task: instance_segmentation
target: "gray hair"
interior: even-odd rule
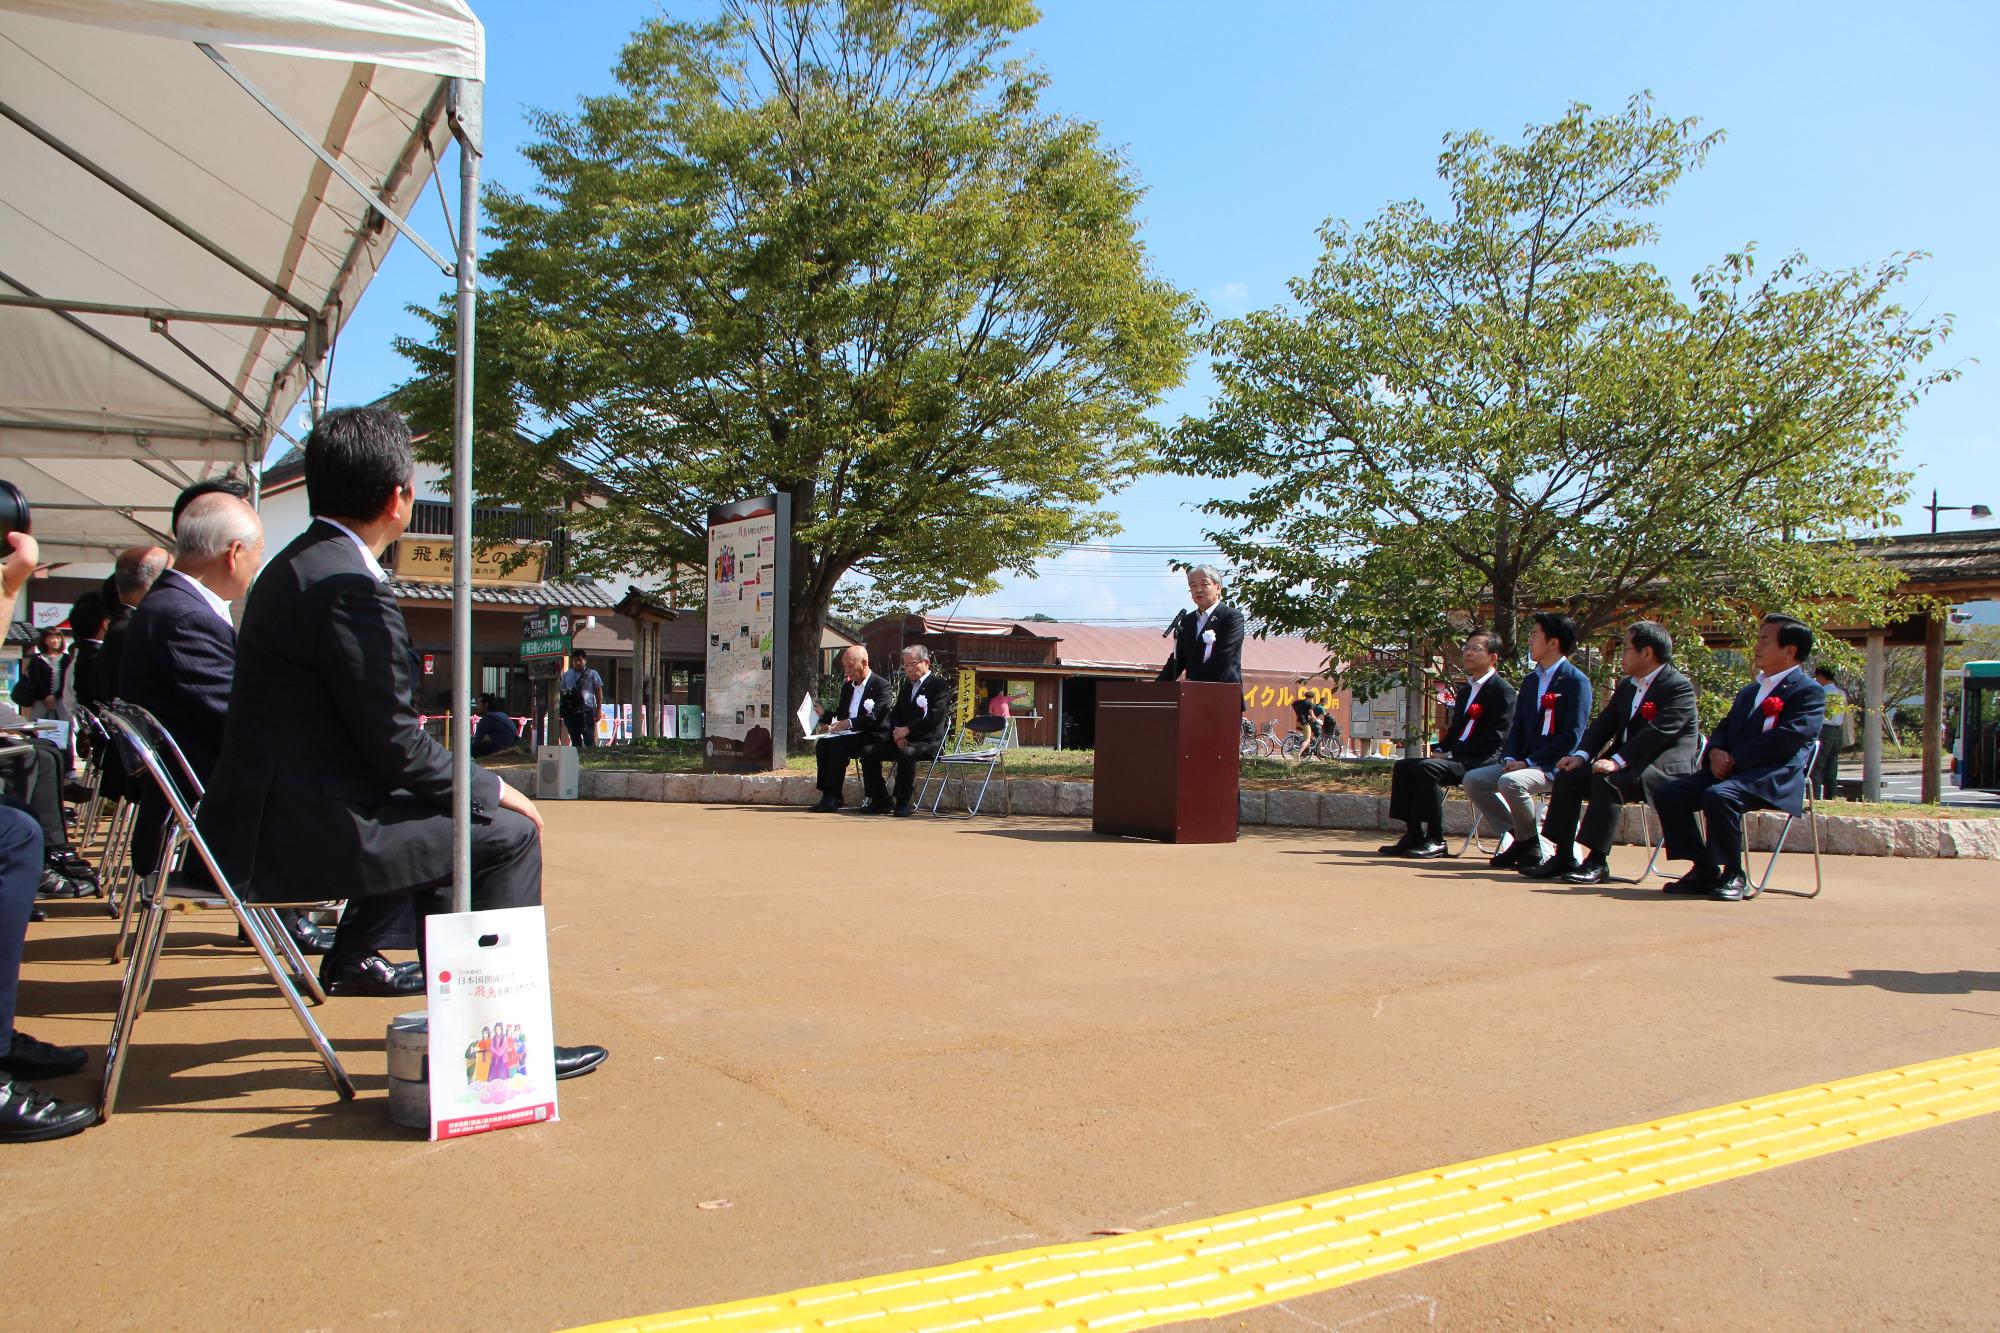
[[[918,661],[928,663],[931,659],[930,651],[927,646],[920,644],[912,644],[906,646],[901,650],[903,654],[914,657]]]
[[[115,590],[121,600],[129,602],[136,594],[144,594],[168,567],[169,559],[167,552],[158,547],[134,547],[126,550],[118,556],[114,566],[113,581]]]
[[[1187,571],[1187,576],[1191,579],[1201,576],[1212,582],[1219,588],[1227,587],[1223,572],[1213,565],[1203,564],[1191,567]]]
[[[197,497],[183,513],[176,534],[176,547],[180,560],[203,562],[223,556],[235,542],[252,548],[263,540],[262,523],[257,513],[247,502],[219,491]]]

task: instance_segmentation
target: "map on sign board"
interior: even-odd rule
[[[772,762],[774,728],[786,725],[783,712],[774,713],[774,655],[777,649],[776,600],[777,574],[775,552],[779,523],[776,507],[751,502],[717,511],[708,530],[708,572],[705,722],[708,754],[762,765]]]

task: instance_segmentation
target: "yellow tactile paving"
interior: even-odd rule
[[[572,1333],[645,1333],[689,1329],[750,1333],[781,1330],[904,1330],[931,1333],[1001,1324],[1011,1331],[1130,1329],[1217,1315],[1315,1292],[1612,1209],[1907,1132],[2000,1110],[2000,1047],[1615,1129],[1221,1217],[1098,1241],[1055,1246],[766,1297],[593,1325]]]

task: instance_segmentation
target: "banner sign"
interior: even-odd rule
[[[549,546],[547,542],[502,543],[475,548],[470,583],[488,585],[529,585],[543,583]],[[454,545],[449,539],[432,539],[406,534],[395,543],[391,570],[397,578],[412,581],[450,583],[453,577]]]
[[[954,704],[954,711],[958,727],[962,730],[972,718],[978,706],[975,671],[967,668],[960,668],[957,673],[957,683]]]
[[[771,495],[710,508],[708,519],[706,685],[703,733],[705,766],[713,771],[764,771],[785,766],[788,732],[786,669],[788,638],[791,547],[789,495]]]

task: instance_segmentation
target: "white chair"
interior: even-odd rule
[[[1811,892],[1788,889],[1770,889],[1769,884],[1794,823],[1800,816],[1787,813],[1764,871],[1755,883],[1753,897],[1769,892],[1816,899],[1823,889],[1823,870],[1821,860],[1821,841],[1816,802],[1811,779],[1821,743],[1815,738],[1806,751],[1805,773],[1808,779],[1801,813],[1809,820],[1813,838],[1812,850],[1815,885]],[[1657,864],[1663,854],[1664,834],[1649,798],[1641,803],[1642,818],[1651,852],[1647,865],[1632,882],[1638,885],[1655,875]],[[1664,879],[1677,878],[1662,872],[1656,872]],[[1704,763],[1706,746],[1704,742],[1702,757]]]

